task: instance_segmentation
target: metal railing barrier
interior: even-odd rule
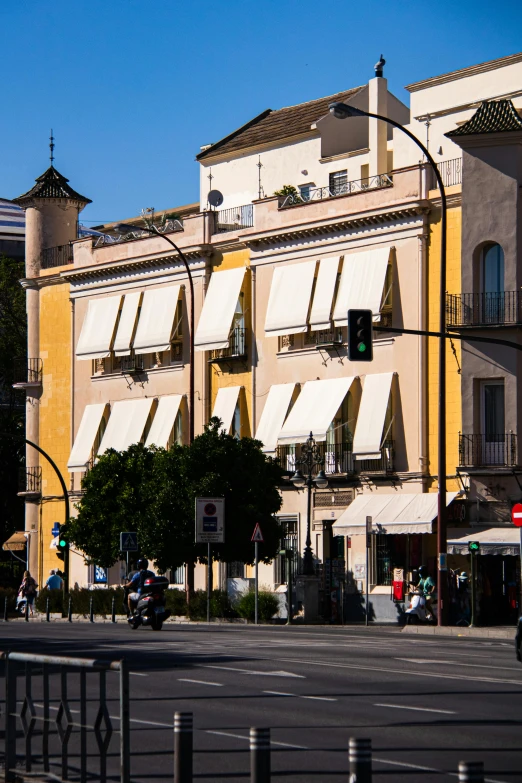
[[[48,597],[46,600],[46,621],[49,622],[50,622],[50,601]]]
[[[112,623],[116,623],[116,613],[115,602],[115,598],[113,595],[112,599],[111,608],[111,621]]]
[[[3,618],[4,622],[8,622],[8,600],[7,596],[5,596],[4,603]]]
[[[193,779],[193,714],[189,712],[175,712],[174,717],[174,783],[192,783]]]
[[[119,783],[130,783],[129,675],[125,660],[109,661],[1,651],[0,657],[5,663],[6,706],[5,717],[5,783],[17,783],[22,769],[37,776],[46,773],[56,781],[68,781],[71,772],[82,783],[86,783],[88,777],[106,783],[108,752],[112,736],[115,732],[107,704],[107,672],[117,672],[119,676]],[[17,754],[17,721],[21,723],[24,741],[23,753]],[[86,753],[89,730],[94,736],[98,752],[94,755]],[[58,683],[58,707],[55,715],[51,716],[52,705],[51,692]],[[99,759],[98,772],[86,769],[90,758]],[[19,674],[24,682],[23,698],[18,697]],[[73,750],[75,756],[79,755],[79,768],[69,763]],[[98,699],[90,680],[98,674]],[[40,752],[36,751],[33,741],[41,739]],[[87,674],[90,674],[88,700],[87,695]],[[79,709],[71,709],[72,698]],[[41,726],[41,731],[36,730],[37,725]],[[79,679],[79,701],[77,696]],[[112,780],[116,777],[111,771]]]
[[[349,181],[342,181],[323,187],[311,188],[306,195],[295,193],[280,197],[278,208],[282,209],[294,206],[306,204],[312,201],[320,201],[330,198],[364,192],[371,189],[389,187],[393,187],[393,178],[391,174],[385,173],[357,180]]]
[[[94,613],[93,596],[91,596],[89,600],[89,621],[94,624]]]
[[[270,783],[271,777],[271,761],[270,756],[271,748],[269,728],[261,728],[251,727],[250,732],[250,783]]]
[[[484,769],[483,762],[477,761],[465,762],[467,761],[460,761],[458,768],[458,777],[459,783],[484,783]]]
[[[214,226],[213,233],[223,233],[253,227],[253,203],[241,206],[217,211],[214,214]]]
[[[349,759],[350,783],[371,783],[372,779],[372,756],[371,739],[350,738],[349,743]]]
[[[70,598],[69,597],[68,612],[67,614],[68,622],[72,622],[72,599]]]
[[[72,244],[70,243],[64,245],[48,248],[42,250],[41,265],[42,269],[46,269],[71,264],[73,261],[73,251]]]
[[[462,158],[457,158],[444,161],[440,161],[437,166],[445,187],[449,187],[455,185],[462,184]],[[434,173],[432,173],[432,189],[438,188]]]

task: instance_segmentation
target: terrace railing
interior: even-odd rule
[[[446,321],[448,326],[459,327],[508,325],[522,325],[522,291],[502,291],[500,292],[466,293],[460,294],[447,294],[446,301]]]
[[[392,187],[393,181],[391,174],[381,174],[357,180],[336,183],[331,186],[314,188],[310,188],[306,196],[299,194],[291,194],[280,198],[279,208],[282,209],[315,201],[319,201],[330,198],[363,192],[370,189]]]
[[[246,228],[253,227],[253,204],[244,205],[214,212],[214,224],[213,233],[216,234],[240,230]]]

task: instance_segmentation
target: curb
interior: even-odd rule
[[[428,626],[404,626],[401,632],[407,635],[412,634],[431,636],[462,637],[500,639],[507,639],[514,642],[516,631],[516,627],[485,628],[448,626],[446,627]]]

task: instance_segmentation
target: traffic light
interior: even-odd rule
[[[470,554],[479,554],[480,552],[480,542],[478,541],[472,541],[468,542],[468,550]]]
[[[350,309],[348,312],[348,359],[351,361],[368,362],[373,360],[373,328],[372,311],[368,309]]]
[[[65,561],[65,556],[69,548],[69,544],[68,537],[65,531],[65,525],[61,525],[59,531],[57,538],[57,545],[56,549],[58,558]]]

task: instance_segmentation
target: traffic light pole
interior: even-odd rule
[[[470,551],[471,579],[471,608],[470,627],[475,627],[475,618],[476,596],[476,555],[475,551]]]

